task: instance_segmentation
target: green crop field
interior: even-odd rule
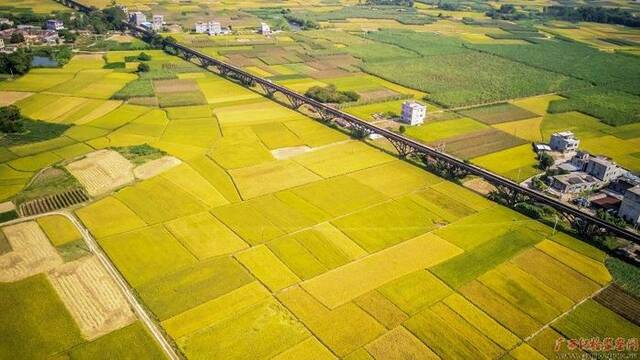
[[[134,169],[111,163],[88,169],[96,177],[117,178],[117,171],[128,170],[126,182],[69,209],[96,241],[179,356],[188,359],[533,359],[582,354],[553,351],[557,339],[640,336],[636,323],[590,298],[624,274],[605,252],[576,237],[489,200],[482,190],[465,181],[453,182],[426,171],[418,157],[399,158],[393,146],[384,139],[360,138],[337,121],[325,124],[310,108],[290,109],[285,95],[264,96],[259,86],[247,87],[236,79],[216,74],[124,34],[80,36],[72,60],[60,68],[33,68],[26,75],[0,78],[0,105],[16,104],[29,121],[25,132],[0,137],[0,198],[25,199],[24,187],[45,167],[59,167],[102,148],[124,153]],[[172,31],[161,34],[296,92],[327,85],[358,94],[357,100],[332,106],[519,182],[541,172],[530,142],[547,142],[553,132],[571,130],[581,139],[581,149],[610,157],[633,172],[640,170],[638,112],[638,29],[629,27],[580,22],[574,24],[548,19],[544,7],[552,4],[515,2],[513,18],[505,4],[490,2],[439,3],[420,1],[409,6],[350,1],[224,1],[162,2],[123,0],[129,10],[162,15]],[[38,249],[23,250],[6,225],[0,234],[0,334],[0,358],[72,358],[162,358],[166,356],[137,316],[113,331],[87,339],[57,286],[58,268],[17,280],[14,275]],[[80,233],[64,216],[47,215],[35,221],[49,240],[53,260],[38,260],[36,267],[54,261],[73,267],[64,249],[82,240]],[[405,100],[415,100],[428,106],[424,125],[401,127],[395,120]],[[214,36],[189,32],[195,22],[213,19],[231,28],[231,34]],[[0,18],[12,9],[30,7],[36,13],[48,13],[60,6],[23,0],[15,4],[0,3]],[[150,56],[148,72],[137,72],[139,50],[123,50],[140,46]],[[262,20],[276,30],[270,37],[254,32]],[[84,4],[106,8],[107,0],[87,0]],[[634,11],[637,5],[616,3]]]

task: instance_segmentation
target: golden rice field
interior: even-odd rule
[[[35,172],[64,160],[109,147],[149,144],[182,161],[161,174],[106,192],[88,204],[73,210],[182,354],[189,359],[359,359],[428,358],[457,359],[552,358],[554,340],[596,336],[602,323],[623,336],[639,337],[640,327],[588,299],[612,281],[600,250],[495,203],[466,188],[433,175],[378,148],[373,143],[357,140],[230,81],[209,73],[182,72],[180,82],[159,85],[171,94],[173,87],[186,86],[203,94],[203,104],[179,106],[136,105],[109,97],[136,79],[137,75],[104,70],[102,57],[79,55],[62,69],[34,71],[16,81],[0,82],[0,91],[30,93],[27,97],[14,96],[16,105],[32,118],[71,126],[59,137],[42,142],[3,148],[7,158],[0,166],[0,193],[6,199],[19,192]],[[24,327],[16,326],[19,315],[0,311],[0,334],[15,333],[10,340],[25,348],[24,338],[32,337],[48,346],[31,348],[36,357],[82,352],[88,357],[130,338],[139,358],[161,356],[138,321],[87,344],[45,275],[0,285],[0,309],[18,295],[38,299],[21,305]],[[513,178],[530,177],[534,163],[528,142],[547,138],[551,130],[571,123],[578,128],[592,120],[580,115],[545,113],[550,97],[524,99],[512,104],[533,117],[493,123],[485,118],[460,117],[430,122],[407,133],[428,142],[495,129],[528,143],[473,158],[473,162]],[[315,83],[331,83],[364,92],[381,87],[418,98],[423,94],[369,76],[290,80],[289,87],[303,89]],[[33,223],[57,247],[79,240],[78,232],[56,216]],[[631,154],[635,142],[602,133],[585,140],[585,147],[597,150],[616,143],[614,158],[635,166]],[[34,329],[46,316],[60,333],[52,344]],[[370,114],[389,109],[388,105],[351,108],[356,114]],[[306,147],[284,159],[273,156],[280,149]],[[183,64],[167,55],[153,53],[154,61]],[[5,254],[0,255],[0,273],[15,260]],[[108,53],[109,61],[122,61],[127,53]],[[458,24],[447,31],[469,36]],[[0,358],[8,347],[0,346]],[[253,73],[268,71],[258,66]]]

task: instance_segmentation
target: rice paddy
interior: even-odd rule
[[[32,118],[71,126],[60,136],[39,142],[4,147],[0,169],[0,194],[13,197],[40,169],[106,147],[149,144],[180,160],[170,170],[135,179],[100,194],[91,203],[72,210],[94,237],[181,354],[188,358],[315,358],[531,358],[550,355],[551,337],[638,336],[638,327],[595,301],[584,301],[612,281],[599,250],[494,203],[480,195],[388,154],[371,142],[358,141],[225,78],[205,72],[160,51],[151,51],[151,72],[142,75],[101,68],[107,63],[123,62],[139,52],[107,52],[105,56],[78,55],[62,69],[36,69],[16,80],[0,82],[0,91]],[[548,114],[549,103],[564,98],[557,95],[531,96],[586,85],[569,74],[559,74],[467,48],[461,42],[517,44],[485,36],[488,32],[508,33],[495,27],[463,25],[455,19],[438,20],[451,38],[422,32],[384,31],[374,34],[346,33],[340,29],[365,27],[433,30],[435,25],[403,24],[390,19],[326,21],[333,30],[306,31],[267,39],[258,35],[212,38],[179,33],[176,37],[284,86],[303,91],[314,85],[334,84],[341,90],[353,90],[362,96],[362,102],[348,105],[345,110],[374,122],[374,114],[399,111],[404,99],[428,99],[429,114],[425,125],[407,128],[405,134],[515,180],[524,180],[538,171],[529,142],[547,140],[552,131],[574,128],[588,150],[610,154],[621,163],[638,167],[636,130],[615,128],[579,112]],[[138,358],[162,356],[138,321],[87,343],[52,291],[15,295],[23,284],[46,288],[48,279],[39,275],[9,285],[0,307],[19,308],[29,319],[5,311],[0,331],[11,343],[0,349],[0,358],[14,348],[39,358],[59,354],[91,359],[101,354],[133,354]],[[38,225],[54,247],[77,242],[80,234],[62,217],[39,218]],[[162,3],[153,6],[183,11],[201,12],[202,6]],[[53,330],[45,334],[37,332],[37,319],[48,317]],[[228,21],[252,23],[256,18],[230,15]],[[275,156],[301,146],[306,150],[284,157]],[[501,80],[476,74],[507,72]],[[415,49],[408,49],[403,36],[419,42]],[[469,109],[447,110],[440,106],[472,105]],[[334,5],[316,2],[320,10],[337,10]],[[14,258],[1,254],[0,270]],[[27,296],[38,301],[26,303],[13,300]],[[241,6],[271,5],[258,0]],[[19,339],[31,339],[37,346],[28,346]],[[310,6],[293,1],[292,8]],[[478,106],[496,100],[503,104]]]

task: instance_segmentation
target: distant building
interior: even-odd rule
[[[551,151],[551,147],[549,145],[543,144],[535,144],[533,145],[535,152],[541,153],[539,152],[544,152]]]
[[[635,224],[640,224],[640,185],[629,189],[625,193],[618,214],[622,218],[626,220]]]
[[[139,11],[137,11],[129,14],[129,22],[137,26],[140,26],[147,22],[147,20],[145,14]]]
[[[195,32],[198,33],[206,33],[210,35],[218,35],[223,33],[224,32],[219,22],[211,20],[211,21],[206,22],[202,22],[200,21],[195,24]]]
[[[426,106],[412,100],[407,101],[403,102],[401,112],[401,121],[411,125],[418,125],[423,123],[426,115]]]
[[[218,35],[222,33],[222,30],[221,25],[219,22],[215,21],[210,21],[206,24],[208,24],[208,31],[209,35]]]
[[[260,33],[264,35],[271,35],[271,31],[270,26],[266,23],[262,22],[260,26]]]
[[[153,15],[152,28],[152,30],[157,32],[162,30],[163,28],[164,23],[164,19],[163,15]]]
[[[54,30],[56,31],[64,29],[64,25],[63,21],[56,19],[51,19],[46,21],[45,26],[47,30]]]
[[[553,150],[562,152],[573,151],[577,150],[580,142],[571,131],[566,131],[564,132],[559,132],[552,134],[550,142],[550,146]]]
[[[208,31],[208,23],[202,22],[203,21],[199,21],[195,23],[195,32],[198,33],[207,33]]]
[[[569,194],[573,194],[588,190],[593,190],[599,188],[602,183],[594,177],[588,174],[581,172],[575,172],[569,174],[561,175],[557,175],[552,178],[551,188],[561,193]]]

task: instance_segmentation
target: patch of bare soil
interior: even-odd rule
[[[181,164],[182,162],[181,160],[171,156],[163,156],[163,157],[153,160],[147,162],[138,166],[133,170],[134,174],[137,179],[148,179]]]
[[[18,101],[33,95],[33,93],[31,92],[4,91],[3,91],[0,91],[0,106],[7,106],[12,104]]]
[[[133,169],[134,165],[116,151],[110,150],[101,150],[87,154],[85,158],[78,160],[66,165],[67,170],[86,188],[88,193],[92,196],[102,195],[134,181]]]
[[[132,323],[136,319],[126,299],[115,282],[95,256],[87,256],[57,267],[48,273],[52,284],[78,324],[85,338],[91,340]]]

